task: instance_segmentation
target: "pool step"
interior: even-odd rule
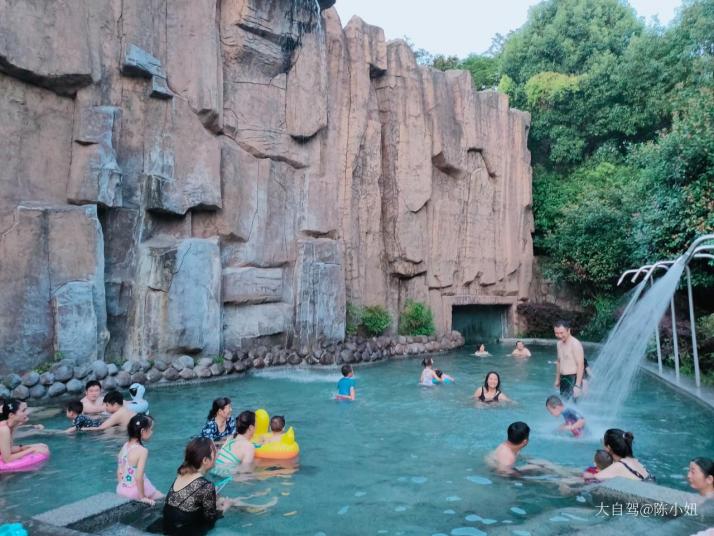
[[[131,526],[120,523],[116,523],[107,527],[96,533],[97,535],[104,536],[144,536],[150,534]]]

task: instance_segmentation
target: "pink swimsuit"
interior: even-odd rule
[[[136,483],[136,478],[137,466],[130,465],[128,461],[129,452],[139,445],[135,442],[131,447],[127,441],[122,448],[118,457],[118,463],[120,468],[121,476],[120,482],[117,484],[116,493],[133,500],[140,500],[139,492]],[[151,483],[149,479],[144,474],[144,496],[151,499],[159,498],[161,494]]]

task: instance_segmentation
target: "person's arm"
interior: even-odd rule
[[[215,486],[210,483],[205,483],[201,490],[201,499],[202,513],[203,517],[207,522],[211,523],[221,516],[221,512],[217,509],[217,496]]]
[[[138,453],[137,468],[135,478],[139,499],[141,501],[153,506],[155,501],[145,496],[144,483],[144,477],[145,467],[148,456],[148,450],[143,447],[140,449],[136,449],[140,452]]]
[[[578,342],[575,349],[574,349],[577,368],[576,377],[576,383],[575,387],[582,393],[582,383],[584,371],[584,351],[582,345]]]
[[[477,399],[481,396],[482,392],[482,387],[480,387],[473,393],[475,394],[471,397]]]
[[[585,419],[581,417],[575,422],[571,424],[568,428],[573,431],[575,431],[581,429],[585,426]]]
[[[356,391],[354,386],[353,385],[350,389],[349,399],[354,401],[356,398]]]
[[[559,359],[557,358],[556,357],[555,368],[555,378],[554,387],[558,388],[560,385]]]
[[[511,399],[504,394],[506,393],[501,392],[499,396],[499,401],[507,402],[511,402]]]
[[[526,357],[531,357],[531,353],[526,347],[525,352]]]
[[[83,430],[95,432],[98,431],[103,431],[108,429],[119,424],[121,416],[119,414],[121,410],[114,413],[105,421],[101,425],[97,427],[88,427]]]

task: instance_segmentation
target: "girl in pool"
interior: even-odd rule
[[[34,453],[44,455],[49,455],[49,448],[44,443],[38,443],[23,445],[14,445],[13,440],[14,431],[17,427],[26,423],[28,419],[28,407],[26,403],[12,398],[0,399],[0,460],[4,463],[9,463],[20,459]]]
[[[687,475],[687,479],[691,487],[699,493],[705,499],[714,499],[714,462],[712,459],[699,457],[692,460],[689,465],[689,470]]]
[[[223,476],[237,472],[244,472],[251,469],[255,453],[255,447],[252,440],[255,429],[255,413],[252,411],[245,411],[240,414],[236,420],[236,430],[233,438],[227,441],[218,453],[213,471],[216,475]]]
[[[153,506],[156,500],[164,496],[156,489],[145,475],[145,469],[148,458],[148,451],[142,442],[149,440],[153,433],[153,420],[149,415],[139,414],[132,417],[127,428],[129,438],[120,451],[118,456],[117,481],[116,493],[130,499],[140,501]]]
[[[509,402],[511,401],[505,394],[501,392],[500,387],[501,383],[499,374],[495,371],[491,371],[487,373],[484,381],[484,385],[478,388],[475,392],[473,396],[480,404],[489,404],[501,402]]]
[[[617,477],[622,477],[633,480],[650,481],[654,480],[643,465],[635,458],[633,454],[632,445],[634,438],[633,434],[619,429],[608,429],[604,435],[603,442],[605,450],[612,456],[613,462],[610,466],[598,472],[598,480],[604,480]]]
[[[486,349],[484,344],[480,344],[477,351],[475,351],[473,355],[480,357],[484,357],[491,356],[491,355]]]
[[[426,386],[434,386],[434,379],[438,383],[440,383],[440,380],[436,373],[433,369],[433,360],[429,357],[425,357],[422,362],[423,369],[419,381],[419,385]]]

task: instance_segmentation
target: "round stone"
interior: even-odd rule
[[[10,391],[2,384],[0,384],[0,398],[9,398],[10,396]]]
[[[154,368],[161,372],[166,371],[169,366],[169,365],[165,360],[161,359],[157,359],[154,363]]]
[[[162,379],[163,375],[162,376],[162,372],[155,368],[151,368],[146,374],[146,378],[149,383],[155,383]]]
[[[107,371],[109,376],[113,376],[117,375],[119,370],[116,364],[110,362],[107,366]]]
[[[52,385],[55,381],[55,377],[53,373],[51,372],[45,372],[40,375],[40,383],[43,385],[48,386]]]
[[[117,385],[121,388],[126,388],[130,386],[132,382],[130,374],[123,370],[117,373],[116,378]]]
[[[196,375],[193,369],[189,368],[184,368],[180,373],[179,375],[182,379],[187,380],[195,379]]]
[[[53,371],[54,375],[56,381],[66,382],[73,378],[74,370],[68,366],[63,364],[59,364]]]
[[[213,363],[213,359],[206,357],[202,358],[200,358],[197,363],[197,366],[200,367],[206,368],[210,367]]]
[[[90,372],[90,368],[88,366],[84,365],[80,365],[73,368],[73,372],[74,378],[81,380],[87,377]]]
[[[131,375],[131,384],[136,383],[143,384],[147,383],[147,378],[145,373],[141,371],[140,371]]]
[[[214,363],[209,368],[210,371],[212,376],[219,376],[223,374],[224,374],[225,369],[224,368],[224,364]]]
[[[66,387],[68,393],[75,394],[82,393],[84,390],[84,385],[79,379],[73,378],[67,382]]]
[[[211,372],[209,368],[199,366],[194,369],[194,371],[197,377],[202,378],[210,378],[211,376]]]
[[[41,384],[37,384],[30,388],[29,394],[31,398],[35,399],[39,399],[44,397],[47,392],[47,388]]]
[[[101,381],[102,387],[104,391],[116,390],[118,386],[115,377],[111,376],[107,376],[104,380]]]
[[[40,377],[39,373],[35,372],[34,370],[23,375],[22,380],[22,384],[29,388],[34,386],[40,381]]]
[[[163,373],[163,378],[168,381],[176,381],[180,376],[179,371],[172,367],[168,367]]]
[[[65,393],[67,389],[65,384],[61,382],[55,382],[48,388],[48,393],[50,397],[55,397],[61,395]]]
[[[109,373],[107,364],[103,361],[99,360],[95,360],[92,365],[92,370],[97,380],[102,380],[107,377]]]
[[[22,378],[18,374],[12,373],[5,377],[4,381],[4,385],[10,390],[14,389],[22,383]]]
[[[146,372],[152,368],[152,364],[147,360],[143,359],[138,362],[140,369],[140,371],[145,373]]]
[[[26,400],[29,396],[29,388],[24,385],[18,385],[12,390],[11,395],[14,398],[21,400]]]

